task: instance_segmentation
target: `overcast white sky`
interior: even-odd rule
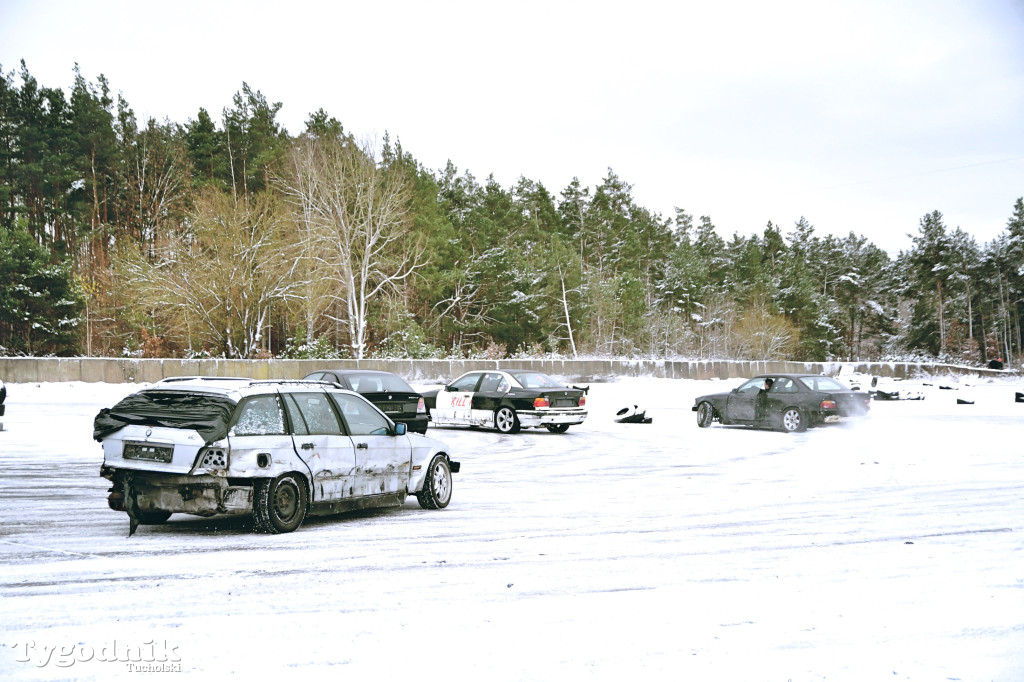
[[[381,137],[387,131],[428,168],[439,169],[449,160],[482,182],[491,172],[507,188],[521,175],[541,182],[556,195],[575,177],[592,188],[610,169],[632,185],[636,202],[668,217],[679,206],[695,216],[709,215],[722,235],[760,233],[770,220],[787,233],[802,215],[821,233],[860,233],[892,253],[908,247],[922,215],[939,209],[950,229],[961,227],[984,243],[1002,232],[1024,187],[1024,0],[920,0],[673,2],[445,2],[381,0],[356,2],[230,2],[178,0],[174,3],[93,1],[0,0],[0,66],[18,72],[21,58],[43,86],[71,88],[75,62],[90,82],[103,73],[139,115],[185,123],[203,106],[217,119],[244,82],[283,105],[278,120],[294,135],[321,106],[358,137]]]

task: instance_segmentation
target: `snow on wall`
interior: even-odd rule
[[[907,378],[948,374],[1005,375],[1011,372],[956,365],[890,362],[812,363],[773,361],[747,361],[607,359],[410,360],[251,360],[193,359],[57,358],[0,357],[0,378],[10,383],[65,382],[73,381],[115,383],[155,382],[167,377],[186,376],[228,376],[258,379],[300,379],[315,371],[330,368],[366,368],[390,371],[413,382],[445,382],[473,370],[508,368],[534,369],[571,381],[608,381],[620,376],[707,380],[748,377],[763,373],[780,372],[838,374],[841,367],[850,366],[854,372],[889,377]]]

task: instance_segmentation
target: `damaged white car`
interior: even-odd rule
[[[453,473],[460,471],[443,442],[407,432],[405,424],[396,424],[359,394],[313,381],[258,381],[234,378],[192,377],[165,380],[123,399],[112,408],[101,410],[94,420],[94,439],[102,443],[104,459],[100,474],[113,482],[107,502],[112,509],[129,514],[131,535],[139,524],[161,524],[175,512],[207,516],[222,514],[251,514],[256,530],[269,533],[294,532],[308,515],[323,515],[362,508],[400,506],[411,493],[425,509],[442,509],[451,502]]]

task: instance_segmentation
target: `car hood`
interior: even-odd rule
[[[698,396],[693,403],[698,404],[705,401],[710,402],[718,400],[725,400],[731,395],[731,391],[727,392],[713,394]]]
[[[448,446],[443,442],[427,436],[417,433],[407,432],[407,436],[410,440],[411,445],[415,448],[430,448],[444,451],[451,454]]]

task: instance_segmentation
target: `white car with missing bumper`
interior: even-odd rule
[[[251,514],[256,530],[269,533],[293,532],[308,515],[322,515],[362,508],[400,506],[411,493],[425,509],[442,509],[451,502],[453,473],[460,471],[444,442],[408,432],[357,393],[310,381],[257,381],[236,378],[190,377],[165,380],[125,398],[112,408],[101,410],[94,421],[94,438],[102,443],[104,459],[100,474],[112,482],[108,502],[111,508],[129,514],[131,535],[139,524],[163,524],[174,512],[198,515]]]

